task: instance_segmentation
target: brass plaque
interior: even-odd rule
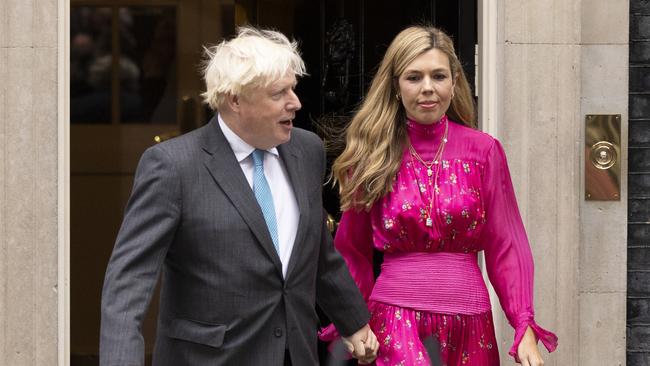
[[[620,201],[621,149],[620,139],[621,114],[605,115],[588,114],[585,118],[585,164],[584,168],[585,180],[585,199],[592,201]]]

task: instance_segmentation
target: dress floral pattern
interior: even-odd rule
[[[477,263],[477,253],[484,250],[487,272],[509,321],[515,330],[515,339],[509,353],[516,358],[517,346],[529,326],[550,352],[557,346],[557,336],[539,327],[534,320],[533,301],[533,261],[526,233],[518,210],[503,148],[497,140],[486,134],[450,121],[444,116],[439,122],[429,126],[407,120],[407,132],[410,143],[424,162],[432,162],[447,124],[448,132],[447,141],[439,163],[433,165],[434,174],[406,148],[391,191],[366,212],[352,209],[344,212],[335,239],[335,246],[344,258],[372,313],[370,325],[381,343],[376,365],[430,365],[430,359],[425,346],[427,337],[435,337],[440,348],[439,353],[444,366],[468,365],[499,365],[499,360],[488,294]],[[373,272],[373,249],[385,253],[379,278],[375,279]],[[336,336],[335,329],[331,326],[321,331],[321,340],[333,340]],[[426,225],[430,216],[434,225]]]

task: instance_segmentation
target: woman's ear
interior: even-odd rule
[[[459,74],[455,74],[452,80],[452,91],[451,96],[452,100],[454,98],[456,89],[455,90],[457,83],[457,75]]]
[[[394,94],[397,100],[400,100],[401,95],[399,85],[399,77],[393,77],[392,80],[392,84],[395,91]]]

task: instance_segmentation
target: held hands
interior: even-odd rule
[[[528,327],[518,347],[517,353],[522,365],[523,366],[543,366],[544,362],[538,349],[536,336],[530,327]]]
[[[376,359],[378,350],[379,344],[375,335],[370,328],[369,325],[365,325],[365,326],[350,336],[348,337],[342,337],[343,343],[347,349],[355,358],[359,360],[359,364],[363,365],[372,363]]]

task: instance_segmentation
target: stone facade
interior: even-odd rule
[[[628,1],[585,0],[568,2],[559,0],[525,1],[507,0],[498,2],[499,34],[496,47],[500,48],[500,76],[496,75],[499,97],[497,130],[507,153],[520,208],[529,236],[536,264],[535,287],[535,304],[538,322],[556,332],[561,343],[556,353],[546,356],[546,365],[621,365],[625,363],[625,302],[627,174],[628,12]],[[584,201],[584,122],[586,114],[622,114],[622,200],[613,202]],[[512,341],[512,330],[498,311],[497,325],[503,365],[515,364],[505,353]]]
[[[58,104],[58,55],[63,51],[58,45],[58,20],[59,3],[55,0],[5,0],[0,3],[0,140],[0,365],[55,365],[59,356],[59,307],[58,256],[59,244],[59,222],[59,162],[62,157],[58,152],[59,113],[62,105]]]

